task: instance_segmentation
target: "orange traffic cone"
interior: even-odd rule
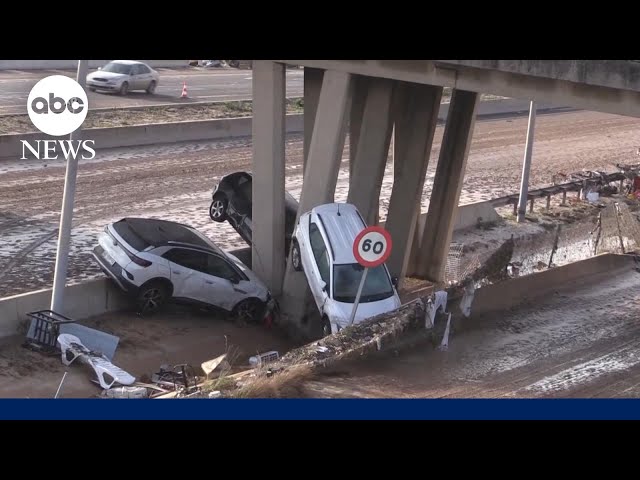
[[[180,98],[188,98],[186,83],[187,82],[183,82],[183,86],[181,96]]]

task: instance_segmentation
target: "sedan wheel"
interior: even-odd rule
[[[146,90],[147,93],[149,94],[153,94],[155,91],[157,85],[155,80],[152,80]]]

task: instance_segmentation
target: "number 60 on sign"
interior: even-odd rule
[[[392,246],[391,235],[386,230],[381,227],[375,226],[371,226],[360,232],[355,239],[353,245],[353,254],[358,263],[367,268],[373,268],[382,264],[387,260],[390,255]]]

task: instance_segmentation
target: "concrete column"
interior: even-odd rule
[[[320,93],[321,89],[324,70],[304,67],[304,132],[303,155],[303,168],[306,169],[309,147],[311,140]]]
[[[353,173],[364,112],[365,105],[370,77],[355,75],[352,80],[352,91],[350,107],[349,122],[349,184],[351,189],[354,171]]]
[[[411,255],[418,219],[421,212],[422,193],[434,135],[437,123],[442,91],[442,87],[406,83],[402,82],[396,86],[398,103],[395,125],[394,166],[394,181],[385,228],[390,232],[393,242],[393,249],[387,263],[391,275],[399,277],[400,282],[404,278]]]
[[[446,263],[466,167],[466,163],[473,133],[478,96],[475,92],[454,90],[449,109],[428,211],[418,258],[418,270],[427,280],[438,282],[443,280]]]
[[[389,146],[393,127],[392,108],[392,100],[395,81],[379,78],[373,78],[369,81],[355,159],[355,163],[352,169],[353,174],[350,178],[350,184],[347,202],[355,205],[367,223],[371,225],[376,223],[378,216],[380,189],[383,179],[389,151]]]
[[[265,283],[274,295],[280,295],[285,265],[285,203],[285,94],[286,82],[284,65],[275,62],[258,60],[253,64],[253,120],[252,124],[253,144],[253,158],[252,169],[254,178],[252,196],[252,267],[255,272]]]
[[[346,133],[347,109],[351,92],[351,74],[330,70],[325,71],[309,151],[307,166],[304,175],[303,188],[300,198],[298,215],[308,211],[317,205],[333,202],[337,179],[343,154]],[[294,272],[291,262],[287,262],[282,294],[283,321],[300,327],[305,315],[307,303],[310,299],[308,285],[304,272]]]

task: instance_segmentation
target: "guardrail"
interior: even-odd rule
[[[563,193],[563,199],[562,204],[565,204],[567,192],[580,192],[583,188],[592,186],[599,183],[609,183],[617,181],[622,182],[626,177],[622,171],[609,174],[604,174],[599,177],[586,178],[582,179],[532,190],[528,192],[527,200],[530,204],[530,211],[533,211],[533,202],[537,199],[547,197],[547,209],[549,206],[551,196]],[[516,193],[490,200],[488,201],[494,208],[511,205],[514,205],[514,213],[517,208],[520,193]]]

